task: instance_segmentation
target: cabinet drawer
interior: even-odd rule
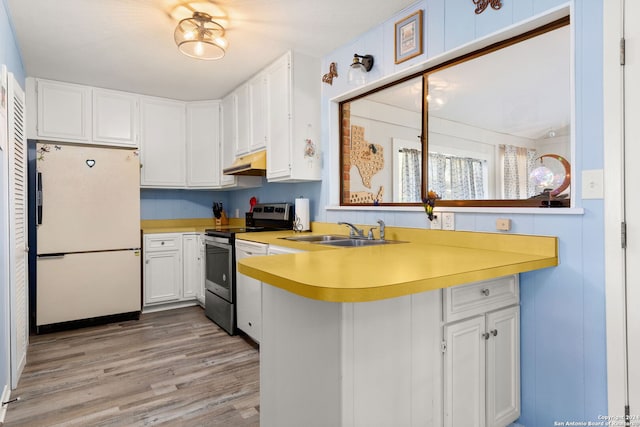
[[[444,289],[443,296],[443,314],[445,323],[462,319],[510,305],[519,303],[519,281],[517,275],[512,275],[490,280],[452,287]]]
[[[176,235],[158,234],[154,235],[146,235],[144,242],[144,250],[148,252],[158,251],[173,250],[180,249],[181,247],[182,236],[180,234]]]

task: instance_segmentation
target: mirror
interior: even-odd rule
[[[427,186],[440,195],[439,206],[570,206],[571,117],[570,30],[568,18],[435,67],[422,73],[341,104],[342,132],[341,174],[342,178],[342,204],[370,205],[374,204],[414,204],[422,202]],[[427,129],[424,141],[422,129]]]
[[[423,142],[421,138],[423,125],[422,120],[423,76],[417,76],[341,105],[342,128],[342,184],[343,204],[419,203],[422,199]]]

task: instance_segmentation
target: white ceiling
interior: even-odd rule
[[[294,49],[320,58],[382,22],[411,4],[416,0],[266,0],[193,0],[194,7],[219,17],[226,29],[229,46],[226,56],[219,61],[203,61],[190,58],[180,53],[174,42],[173,33],[179,19],[186,16],[183,0],[7,0],[27,75],[100,87],[183,100],[219,99],[289,49]],[[318,82],[322,73],[318,69]]]

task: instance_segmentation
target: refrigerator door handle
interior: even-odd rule
[[[49,253],[47,254],[39,254],[38,253],[37,258],[50,259],[59,258],[63,258],[65,257],[65,253]]]
[[[38,172],[36,175],[36,198],[37,214],[36,212],[37,218],[37,225],[41,225],[43,216],[43,203],[42,180],[42,173]]]

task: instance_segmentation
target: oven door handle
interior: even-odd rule
[[[226,249],[230,249],[232,246],[227,239],[205,237],[204,241],[205,245],[209,245],[218,247]]]

